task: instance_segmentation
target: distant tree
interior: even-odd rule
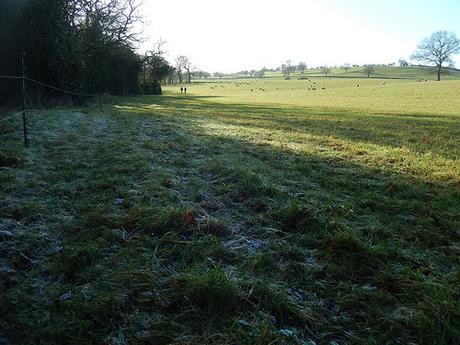
[[[287,71],[286,64],[282,64],[280,68],[280,69],[283,74],[284,78],[287,78],[287,73],[288,73]]]
[[[296,65],[292,65],[291,62],[291,60],[287,60],[288,69],[290,74],[293,73],[295,73],[297,71],[297,67]]]
[[[301,71],[302,75],[307,67],[306,63],[304,62],[300,62],[297,67],[297,68]]]
[[[187,82],[190,83],[191,83],[191,78],[192,74],[191,72],[192,68],[192,64],[189,58],[183,55],[176,57],[176,69],[181,72],[182,72],[184,69],[187,75]],[[181,76],[180,79],[182,79]]]
[[[452,61],[451,56],[460,52],[460,41],[453,32],[442,31],[437,31],[429,37],[424,39],[418,46],[411,58],[414,60],[436,65],[437,71],[437,80],[441,81],[441,71],[444,63],[451,63]]]
[[[177,75],[180,84],[181,82],[182,84],[183,77],[183,73],[182,75],[183,69],[183,65],[178,56],[175,60],[175,71]]]
[[[374,72],[374,68],[373,65],[367,64],[369,65],[365,65],[363,69],[363,73],[369,78],[370,78],[370,75]]]
[[[202,79],[207,79],[212,76],[211,75],[209,72],[203,71],[202,77],[204,78]]]
[[[211,75],[208,72],[200,70],[196,71],[195,70],[194,74],[197,78],[202,79],[206,79]]]
[[[283,73],[285,79],[290,79],[290,73],[291,73],[295,71],[295,67],[291,65],[291,60],[287,60],[285,64],[282,64],[281,69]]]
[[[224,75],[223,73],[219,72],[215,72],[214,71],[213,76],[218,78],[221,79]]]
[[[330,75],[331,69],[331,68],[327,66],[322,66],[321,69],[322,73],[325,74],[326,77],[328,77],[329,73]]]
[[[265,75],[265,69],[261,69],[261,70],[256,72],[255,75],[257,78],[263,78]]]
[[[345,72],[346,73],[351,69],[351,65],[349,63],[345,63],[342,67],[342,68]]]
[[[402,58],[398,60],[398,63],[400,67],[408,67],[409,65],[408,61],[404,59],[402,59]]]

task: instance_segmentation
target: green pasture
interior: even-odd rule
[[[374,71],[370,75],[371,78],[400,79],[423,80],[435,80],[437,77],[437,73],[435,67],[410,66],[406,67],[384,66],[373,66]],[[365,68],[361,66],[359,67],[352,67],[346,71],[340,67],[332,67],[328,77],[353,78],[359,78],[368,77],[363,70]],[[290,74],[290,78],[293,79],[315,77],[323,77],[325,76],[319,67],[312,69],[306,69],[303,74],[299,71]],[[444,69],[442,75],[442,80],[460,80],[460,71],[448,69]],[[278,78],[282,78],[285,76],[280,72],[271,72],[269,71],[265,73],[265,77]]]
[[[443,115],[460,115],[460,80],[437,82],[421,82],[410,80],[357,79],[312,78],[308,80],[253,79],[219,80],[193,84],[188,87],[188,94],[192,96],[208,97],[208,101],[216,100],[217,102],[271,105],[281,109],[296,111],[296,107],[313,110],[318,109],[335,111],[354,112],[366,114],[426,115],[430,116]],[[165,87],[166,94],[172,95],[180,93],[179,86]]]
[[[422,82],[399,80],[318,78],[288,81],[268,78],[212,81],[187,85],[187,95],[180,94],[179,86],[164,87],[165,95],[115,98],[100,111],[30,114],[31,147],[25,149],[21,143],[20,122],[10,122],[0,128],[0,229],[12,232],[14,237],[0,241],[0,337],[19,344],[455,344],[460,337],[460,81]]]

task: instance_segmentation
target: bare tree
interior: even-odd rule
[[[183,62],[183,66],[186,71],[187,75],[188,83],[191,83],[191,71],[193,68],[192,64],[189,58],[184,56],[182,58]]]
[[[301,71],[302,75],[307,67],[306,63],[305,62],[300,62],[298,65],[298,69]]]
[[[162,47],[167,44],[167,41],[166,41],[161,38],[159,40],[153,43],[153,49],[152,51],[159,55],[164,55],[168,52]]]
[[[187,75],[187,79],[188,83],[191,83],[191,78],[192,72],[191,72],[193,67],[191,62],[189,58],[185,56],[181,55],[183,56],[178,56],[176,59],[176,69],[181,73],[184,69]]]
[[[351,68],[351,67],[349,63],[345,63],[342,67],[342,68],[345,72],[346,74]]]
[[[322,73],[325,74],[325,75],[327,78],[329,73],[330,75],[331,69],[331,68],[327,66],[322,66],[321,69]]]
[[[444,63],[452,63],[451,56],[460,52],[460,41],[455,34],[447,31],[437,31],[429,37],[424,39],[418,46],[417,49],[411,57],[414,60],[436,65],[437,71],[437,80],[441,81],[441,71]]]
[[[295,72],[295,67],[291,65],[291,60],[287,60],[285,64],[282,64],[281,69],[284,75],[285,80],[286,79],[290,79],[290,72],[291,74],[294,70]]]
[[[139,34],[133,31],[134,26],[137,22],[141,22],[141,17],[137,14],[141,3],[137,0],[108,0],[104,1],[98,0],[72,0],[73,6],[69,16],[73,27],[86,28],[93,30],[99,30],[104,33],[106,44],[121,43],[131,47],[135,44],[139,42]]]
[[[154,43],[152,51],[147,51],[141,59],[142,63],[142,68],[140,76],[141,82],[141,88],[143,93],[152,94],[162,94],[161,83],[165,80],[169,79],[174,72],[174,68],[167,61],[164,56],[163,46],[167,42],[161,40],[156,43]]]
[[[175,70],[177,74],[179,81],[179,83],[182,83],[182,79],[183,75],[182,76],[183,65],[181,60],[180,57],[177,57],[175,61]]]
[[[368,78],[370,78],[370,75],[374,72],[374,68],[373,65],[367,64],[369,65],[365,65],[363,69],[363,73],[367,75]]]

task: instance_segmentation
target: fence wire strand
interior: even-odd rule
[[[56,91],[58,91],[69,94],[82,97],[94,97],[94,95],[85,94],[66,90],[47,84],[27,77],[14,76],[6,75],[0,75],[0,79],[23,79],[32,83],[38,84],[38,85],[52,89]]]
[[[0,79],[22,79],[22,77],[14,76],[4,75],[0,75]]]
[[[2,119],[0,115],[0,123],[5,122],[19,115],[24,115],[28,112],[32,113],[55,112],[55,111],[68,112],[81,112],[91,108],[100,107],[102,112],[102,99],[106,95],[93,95],[80,93],[66,90],[23,76],[22,77],[16,76],[4,75],[0,75],[0,79],[19,80],[23,80],[22,101],[25,102],[25,98],[26,92],[25,87],[26,81],[32,83],[66,94],[73,95],[79,97],[91,97],[93,98],[98,97],[100,102],[86,107],[78,108],[50,109],[24,109],[24,102],[23,105],[23,111],[10,115],[8,113],[2,114],[8,116]],[[23,120],[24,138],[24,142],[27,147],[29,142],[27,138],[27,128],[25,115]]]
[[[49,85],[45,83],[31,79],[26,77],[25,80],[51,89],[65,93],[70,94],[77,96],[84,97],[94,97],[94,95],[84,94],[79,93],[65,90],[54,86]]]
[[[24,111],[20,111],[22,112],[19,112],[5,118],[0,119],[0,123],[4,122],[12,118],[22,114],[24,113]]]

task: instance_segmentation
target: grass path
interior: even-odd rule
[[[51,114],[32,120],[32,148],[22,149],[16,133],[5,130],[1,135],[0,206],[1,228],[15,233],[13,239],[0,242],[0,315],[0,337],[14,344],[98,344],[297,344],[394,343],[453,344],[460,335],[459,270],[460,259],[458,202],[459,196],[458,139],[449,135],[460,131],[455,117],[408,117],[404,114],[380,117],[375,114],[266,106],[258,104],[236,104],[195,94],[182,99],[170,94],[162,97],[119,98],[102,113],[73,113]]]

